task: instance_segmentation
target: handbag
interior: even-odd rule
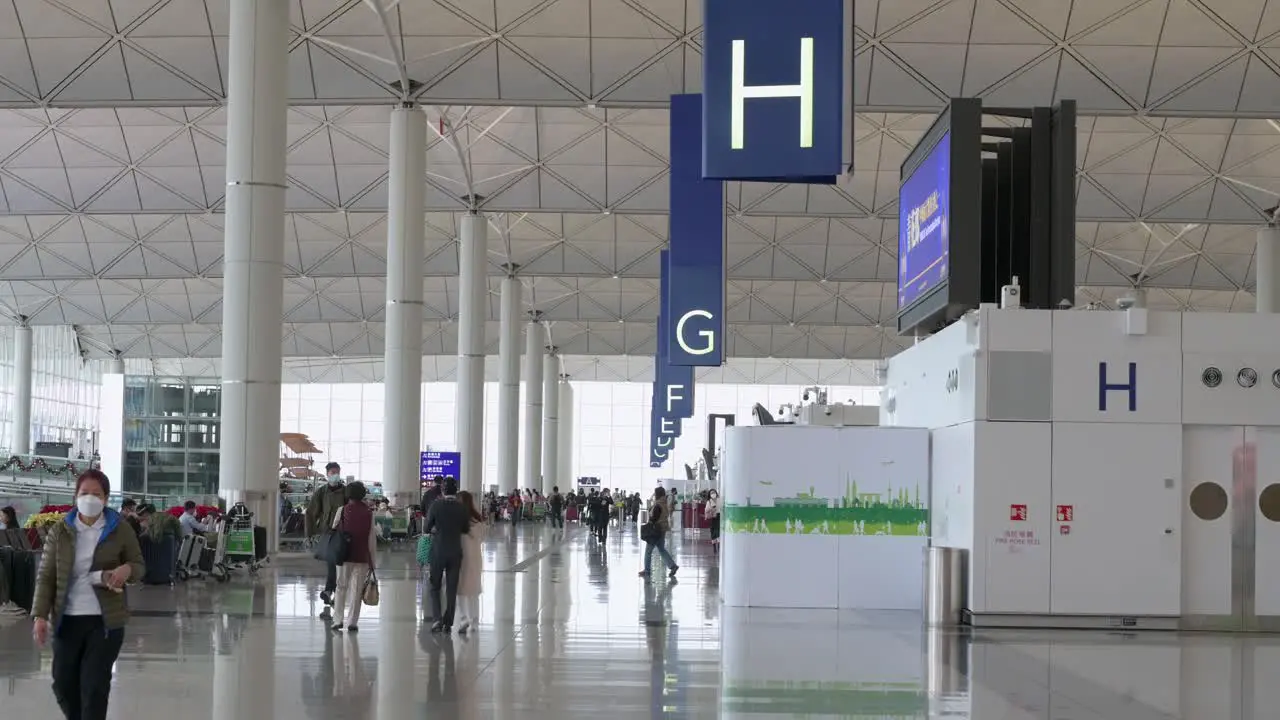
[[[362,593],[362,600],[365,605],[372,606],[378,606],[380,599],[380,593],[375,571],[371,570],[365,582]]]
[[[424,534],[419,537],[416,552],[416,558],[417,562],[420,566],[424,566],[430,564],[430,557],[432,546],[432,536],[428,534]]]
[[[338,527],[327,532],[321,540],[315,556],[318,559],[336,565],[344,565],[349,556],[351,537],[343,528],[345,524],[345,516],[340,521]]]
[[[641,525],[640,530],[640,537],[643,542],[650,543],[656,541],[661,534],[661,530],[657,526],[656,522],[650,521]]]

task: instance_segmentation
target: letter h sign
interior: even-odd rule
[[[1137,406],[1137,371],[1135,362],[1128,362],[1128,378],[1127,383],[1113,383],[1108,380],[1108,363],[1099,361],[1099,393],[1098,408],[1099,412],[1106,412],[1108,408],[1108,393],[1113,392],[1126,392],[1128,397],[1128,412],[1136,412]]]
[[[703,48],[702,179],[816,183],[834,184],[851,159],[852,90],[845,79],[852,76],[852,19],[845,16],[851,0],[703,0],[704,24]]]

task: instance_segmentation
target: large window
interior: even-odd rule
[[[69,444],[69,456],[74,459],[82,454],[87,458],[94,451],[95,431],[97,426],[101,375],[97,364],[81,359],[74,331],[67,326],[38,326],[33,328],[33,364],[32,443],[47,442]],[[7,450],[3,454],[8,457],[14,408],[14,326],[0,327],[0,447]]]
[[[735,414],[738,424],[751,423],[751,407],[757,402],[772,410],[799,400],[800,388],[792,386],[705,383],[696,389],[695,419],[685,420],[682,437],[676,444],[674,461],[659,469],[649,469],[647,461],[651,384],[632,382],[574,382],[573,476],[599,476],[608,486],[645,491],[662,478],[683,477],[683,464],[696,465],[706,438],[705,416],[709,413]],[[282,390],[282,432],[304,432],[323,452],[319,465],[334,459],[342,464],[344,473],[365,481],[382,481],[384,389],[381,384],[286,384]],[[454,383],[426,383],[423,387],[423,408],[420,427],[422,449],[455,450],[456,395]],[[485,486],[497,483],[498,388],[494,382],[485,384]],[[830,387],[830,401],[878,405],[878,387]],[[524,401],[521,405],[521,458],[524,444],[523,429]]]

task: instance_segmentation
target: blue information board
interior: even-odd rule
[[[899,188],[899,229],[898,308],[906,308],[948,279],[950,227],[951,135],[947,132]]]
[[[707,178],[782,182],[833,183],[844,172],[846,31],[845,0],[704,0],[703,65],[703,175]]]
[[[428,481],[438,476],[460,478],[461,456],[460,452],[448,451],[421,451],[420,458],[421,481]]]

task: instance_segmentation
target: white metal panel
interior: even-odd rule
[[[1052,534],[1052,584],[1051,609],[1054,614],[1085,615],[1175,616],[1181,612],[1181,426],[1162,424],[1054,423],[1052,462],[1053,504],[1072,506],[1073,519],[1069,534]]]
[[[1183,421],[1187,424],[1252,426],[1280,425],[1280,376],[1273,377],[1280,369],[1280,354],[1260,352],[1241,353],[1234,344],[1212,352],[1183,352]]]
[[[1187,615],[1227,615],[1232,613],[1232,532],[1233,508],[1229,507],[1216,519],[1202,519],[1193,512],[1190,500],[1191,492],[1202,483],[1216,483],[1228,496],[1228,504],[1239,501],[1231,496],[1233,473],[1233,454],[1244,443],[1244,429],[1240,427],[1202,426],[1184,426],[1182,452],[1183,461],[1182,506],[1182,614]]]
[[[1266,518],[1261,511],[1259,496],[1280,483],[1280,427],[1258,427],[1255,434],[1256,454],[1251,459],[1246,446],[1244,458],[1246,477],[1252,472],[1256,494],[1242,500],[1251,504],[1250,512],[1255,515],[1255,538],[1254,555],[1256,572],[1253,585],[1254,599],[1254,612],[1260,617],[1280,615],[1280,523]],[[1279,487],[1271,492],[1280,492]]]
[[[974,535],[975,422],[935,429],[931,433],[930,533],[932,545],[969,549],[976,552],[973,542]],[[970,561],[976,563],[976,555]]]
[[[927,339],[905,350],[887,361],[884,392],[882,396],[880,424],[907,427],[937,428],[969,421],[984,416],[978,400],[985,396],[985,362],[977,350],[977,335],[976,316],[971,314]]]
[[[1117,423],[1177,423],[1181,421],[1180,315],[1176,313],[1151,312],[1148,316],[1147,334],[1125,335],[1124,312],[1055,312],[1054,317],[1053,409],[1055,421]],[[1136,385],[1131,391],[1120,387],[1128,385],[1130,362],[1133,366]],[[1102,385],[1104,380],[1112,389],[1104,391]]]
[[[975,463],[974,470],[974,551],[971,564],[972,608],[975,612],[1045,614],[1049,613],[1049,590],[1051,561],[1051,491],[1050,484],[1051,424],[1024,422],[981,422],[974,424]],[[1016,508],[1026,508],[1025,519],[1014,519]]]

